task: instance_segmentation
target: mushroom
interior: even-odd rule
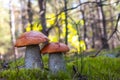
[[[64,58],[63,53],[69,51],[69,47],[63,43],[57,43],[59,42],[53,43],[54,42],[50,43],[49,43],[46,45],[41,49],[41,53],[44,54],[48,53],[49,55],[49,65],[48,63],[49,68],[52,73],[57,73],[59,71],[65,71],[66,69],[65,62]]]
[[[43,33],[36,31],[28,31],[30,32],[26,32],[21,35],[17,40],[15,46],[16,47],[22,47],[26,46],[25,59],[25,68],[41,68],[42,69],[43,68],[43,64],[41,54],[38,52],[40,52],[39,43],[47,42],[49,39],[47,38],[48,37],[43,34]]]

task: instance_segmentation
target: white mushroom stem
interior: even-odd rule
[[[59,71],[65,71],[66,69],[64,57],[63,53],[50,53],[49,56],[49,68],[52,73],[57,73]]]
[[[42,57],[41,57],[39,45],[28,45],[30,46],[26,46],[25,59],[25,68],[39,68],[43,69],[43,66]]]

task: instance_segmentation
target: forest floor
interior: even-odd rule
[[[65,58],[66,62],[67,72],[54,75],[54,76],[50,74],[48,70],[47,71],[46,69],[48,69],[48,55],[43,55],[43,61],[45,66],[45,70],[46,71],[42,71],[35,69],[28,70],[21,67],[25,66],[24,65],[24,58],[17,59],[15,63],[15,61],[8,63],[8,67],[5,68],[0,70],[0,80],[33,80],[42,80],[40,79],[49,80],[67,80],[65,79],[72,80],[79,80],[77,79],[81,78],[81,80],[119,80],[120,78],[120,63],[119,65],[120,59],[120,51],[119,53],[120,48],[117,48],[113,50],[102,50],[97,57],[90,57],[94,55],[95,55],[96,51],[88,51],[81,54],[74,54],[66,55]],[[19,71],[17,70],[16,65],[16,63],[19,69],[20,67]],[[0,68],[4,67],[2,66],[0,66]],[[40,75],[42,76],[37,76]]]

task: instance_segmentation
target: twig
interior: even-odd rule
[[[119,35],[117,34],[118,30],[116,33],[116,35],[118,40],[120,41]]]
[[[78,76],[80,79],[82,76],[75,66],[74,64],[73,66],[73,70],[75,75],[73,76],[73,80],[76,79],[74,78]]]
[[[86,2],[78,4],[77,6],[65,9],[61,10],[58,14],[57,13],[55,17],[60,15],[61,13],[62,15],[62,12],[73,10],[77,8],[82,5],[92,3],[98,4],[96,5],[100,6],[107,6],[111,4],[109,4],[102,4],[104,3],[103,2],[107,2],[106,1],[102,1],[102,2],[101,4],[100,2],[92,1],[86,1]],[[120,1],[115,1],[117,2],[110,3],[112,4],[117,3],[119,3]],[[51,18],[46,18],[49,19]],[[53,16],[52,18],[54,18]],[[97,7],[98,6],[96,6],[96,7]]]
[[[77,8],[82,5],[86,4],[93,3],[99,4],[101,2],[91,1],[86,1],[86,2],[78,4],[77,6],[65,9],[65,8],[61,10],[58,14],[55,15],[55,17],[58,16],[64,12],[76,9]],[[102,3],[104,2],[106,1],[102,1]],[[51,18],[46,18],[49,19]],[[52,18],[54,18],[53,16]]]

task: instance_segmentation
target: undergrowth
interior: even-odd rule
[[[11,80],[77,80],[81,78],[81,77],[85,77],[85,79],[84,79],[80,79],[83,80],[87,79],[88,80],[120,80],[120,58],[118,57],[119,58],[114,57],[114,58],[112,57],[100,56],[92,58],[94,57],[84,57],[81,63],[81,57],[72,57],[74,56],[70,57],[71,56],[67,57],[69,56],[65,57],[67,69],[66,72],[60,72],[57,74],[52,75],[50,71],[49,73],[49,70],[44,69],[45,70],[35,69],[26,69],[22,68],[18,69],[16,67],[16,63],[18,67],[22,65],[23,67],[24,63],[24,59],[22,58],[18,60],[15,62],[10,63],[9,66],[10,66],[9,69],[8,69],[1,71],[0,72],[0,79]],[[43,60],[45,67],[46,68],[48,69],[48,55],[43,55]],[[76,73],[73,68],[74,67],[75,67],[77,71]],[[102,54],[106,54],[108,52],[104,53],[106,52],[102,53]]]

